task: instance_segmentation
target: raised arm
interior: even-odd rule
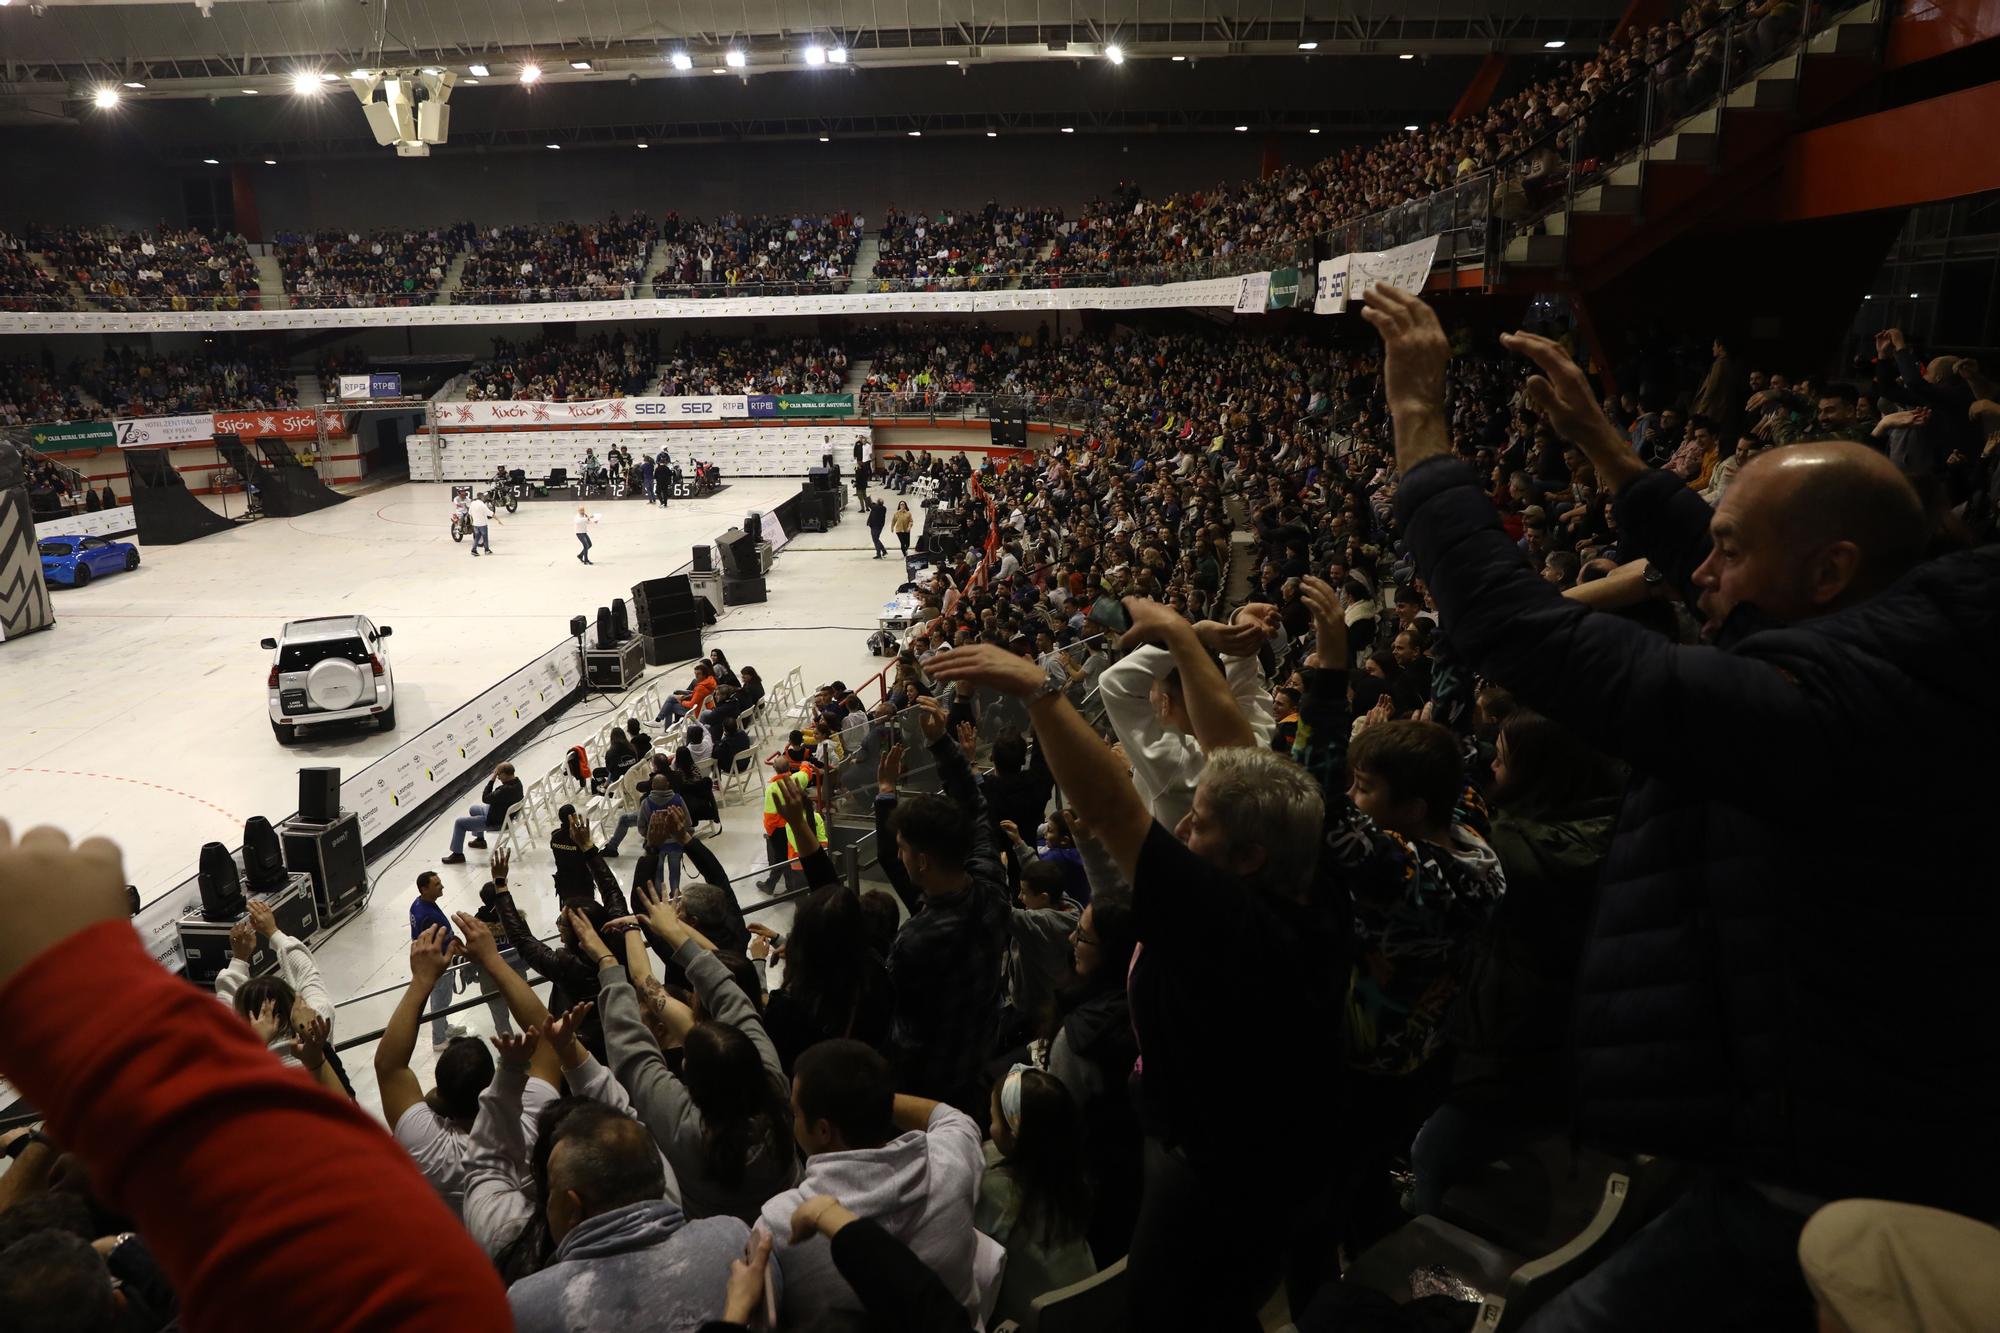
[[[1206,751],[1255,745],[1256,735],[1240,707],[1230,682],[1216,664],[1194,626],[1162,603],[1132,596],[1123,602],[1133,624],[1122,642],[1126,648],[1152,644],[1166,649],[1179,673],[1181,690],[1196,737]]]
[[[421,1084],[410,1067],[416,1044],[420,1021],[429,996],[448,965],[444,951],[446,933],[442,927],[432,926],[410,944],[411,981],[385,1026],[374,1056],[374,1065],[385,1122],[393,1129],[407,1111],[424,1100]]]
[[[181,1299],[183,1322],[190,1328],[234,1327],[251,1310],[262,1326],[356,1329],[468,1326],[507,1328],[511,1315],[498,1277],[409,1158],[370,1116],[278,1063],[233,1014],[157,966],[126,919],[123,864],[115,845],[96,838],[73,850],[55,829],[34,829],[17,844],[0,822],[0,1062],[28,1100],[42,1109],[53,1137],[90,1166],[94,1193],[134,1220]],[[287,1144],[287,1167],[278,1172],[242,1145],[258,1142]]]
[[[900,741],[886,749],[878,765],[877,779],[878,789],[874,810],[879,866],[909,913],[914,914],[921,904],[921,897],[905,870],[897,853],[893,821],[898,799],[898,788],[906,749]]]

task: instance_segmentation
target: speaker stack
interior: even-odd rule
[[[703,622],[702,607],[695,597],[688,576],[668,576],[633,585],[631,598],[646,665],[658,666],[702,656],[703,652],[701,630]]]
[[[719,535],[716,543],[724,565],[723,599],[726,606],[730,606],[764,602],[767,598],[765,582],[761,572],[756,538],[738,528],[732,528]]]

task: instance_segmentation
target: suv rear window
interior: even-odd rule
[[[287,643],[282,647],[279,663],[279,670],[286,673],[306,671],[319,662],[328,658],[343,658],[361,665],[370,662],[370,656],[363,642],[358,638],[300,643]]]

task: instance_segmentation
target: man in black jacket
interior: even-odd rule
[[[1987,976],[1999,902],[1976,830],[1990,818],[1990,786],[1966,777],[1986,770],[1999,738],[1989,690],[2000,655],[2000,548],[1922,559],[1925,521],[1916,494],[1879,453],[1847,442],[1773,449],[1745,466],[1714,512],[1675,478],[1645,468],[1604,418],[1581,371],[1552,342],[1522,334],[1504,340],[1541,367],[1527,394],[1617,496],[1621,550],[1643,555],[1705,620],[1706,646],[1677,646],[1620,617],[1593,613],[1544,584],[1506,539],[1470,468],[1451,457],[1442,406],[1448,345],[1433,313],[1416,297],[1377,287],[1364,313],[1386,342],[1384,378],[1402,476],[1395,509],[1456,651],[1477,670],[1634,769],[1580,968],[1574,1032],[1579,1131],[1601,1145],[1677,1158],[1697,1167],[1691,1187],[1611,1258],[1530,1321],[1531,1332],[1809,1326],[1812,1307],[1794,1253],[1802,1224],[1821,1201],[1855,1195],[1915,1202],[1986,1218],[2000,1208],[2000,1154],[1989,1128],[2000,1115],[2000,997]]]
[[[502,828],[508,811],[523,799],[524,789],[511,763],[500,763],[484,788],[481,802],[470,806],[467,815],[455,820],[450,854],[442,858],[444,864],[464,864],[463,848],[466,833],[475,835],[470,845],[477,850],[487,846],[483,833]]]

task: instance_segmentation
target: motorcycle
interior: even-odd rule
[[[453,510],[450,522],[450,532],[454,542],[462,542],[465,536],[471,532],[472,526],[467,502],[471,494],[470,488],[454,487],[452,491]]]
[[[483,498],[490,507],[496,510],[503,509],[510,514],[517,512],[520,499],[517,489],[509,482],[495,484]]]

